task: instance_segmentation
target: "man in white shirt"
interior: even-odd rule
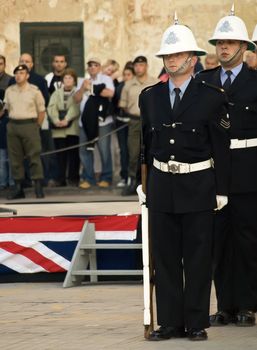
[[[105,86],[100,93],[99,96],[111,99],[113,97],[115,88],[111,78],[101,73],[101,61],[97,58],[91,58],[87,63],[87,69],[89,76],[85,79],[78,82],[78,89],[74,96],[75,101],[80,104],[81,117],[86,104],[89,100],[89,96],[94,94],[94,86],[99,85]],[[102,136],[111,132],[113,120],[112,117],[107,115],[104,120],[98,122],[99,129],[98,130],[98,135],[100,138],[97,144],[100,155],[102,169],[98,184],[97,185],[102,188],[108,188],[112,182],[112,166],[111,143],[111,139],[110,135],[106,137]],[[87,189],[96,184],[94,169],[94,156],[92,150],[89,150],[84,147],[80,147],[80,159],[83,166],[82,179],[80,186],[82,189]],[[84,129],[80,118],[79,127],[80,125],[80,143],[90,141]]]
[[[61,78],[64,71],[67,67],[67,63],[65,55],[58,54],[53,57],[52,65],[53,69],[53,71],[49,73],[45,76],[47,83],[49,94],[51,95],[54,91],[62,86],[62,83]]]

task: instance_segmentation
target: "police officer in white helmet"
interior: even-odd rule
[[[169,27],[164,33],[157,57],[162,58],[170,79],[165,83],[161,82],[141,92],[139,102],[142,116],[144,154],[148,167],[147,192],[143,193],[141,185],[137,189],[140,201],[145,202],[149,210],[155,273],[157,312],[157,321],[160,327],[151,333],[150,340],[157,341],[173,338],[188,337],[189,340],[207,340],[207,333],[205,329],[209,327],[209,309],[211,278],[212,234],[214,210],[222,208],[227,202],[229,162],[229,145],[226,128],[229,124],[226,114],[226,99],[223,90],[203,82],[196,82],[193,76],[194,67],[197,61],[197,56],[204,55],[205,51],[198,46],[191,30],[186,26],[179,24],[175,17],[175,24]]]
[[[218,312],[210,316],[211,326],[222,326],[233,322],[238,326],[253,326],[255,322],[255,311],[257,304],[257,224],[257,97],[257,71],[248,68],[243,61],[243,55],[246,50],[255,50],[256,46],[249,38],[246,27],[242,19],[234,15],[234,5],[230,15],[222,18],[218,23],[212,37],[209,42],[216,47],[216,52],[222,67],[200,73],[197,78],[222,87],[227,92],[231,127],[229,131],[230,139],[231,170],[230,175],[228,206],[216,214],[215,225],[214,277],[217,299]]]

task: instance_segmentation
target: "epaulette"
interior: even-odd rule
[[[203,84],[203,85],[216,90],[217,91],[223,93],[225,93],[225,90],[223,88],[216,85],[211,84],[206,82],[207,81],[202,80],[198,81]]]
[[[211,72],[213,72],[221,68],[219,67],[221,66],[218,66],[213,68],[207,69],[205,69],[197,72],[196,75],[199,75],[207,73],[207,74]]]
[[[35,85],[30,83],[31,88],[34,88],[35,90],[39,90],[38,86]]]
[[[140,92],[142,93],[149,90],[154,87],[165,83],[162,81],[160,81],[152,85],[146,87]]]

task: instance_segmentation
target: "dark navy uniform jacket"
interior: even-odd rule
[[[231,139],[242,139],[257,138],[257,71],[248,68],[244,62],[242,69],[233,82],[227,92],[229,102],[228,105],[231,126],[229,132]],[[231,172],[230,176],[231,180],[230,187],[230,193],[242,193],[257,192],[257,147],[250,147],[252,148],[232,149],[231,152]],[[221,67],[204,71],[198,74],[197,79],[204,80],[214,85],[221,86],[220,75]]]
[[[140,96],[139,103],[141,112],[144,150],[145,156],[148,166],[147,197],[147,204],[150,209],[163,212],[182,213],[198,211],[211,210],[216,207],[216,195],[227,195],[228,191],[230,161],[229,156],[229,139],[227,133],[229,126],[226,107],[227,103],[225,94],[222,89],[199,82],[192,78],[185,92],[175,115],[173,115],[170,100],[168,83],[159,83],[143,91]],[[213,158],[216,170],[212,168],[186,174],[175,174],[163,172],[153,167],[153,158],[165,163],[171,160],[187,163],[194,163],[203,161]]]

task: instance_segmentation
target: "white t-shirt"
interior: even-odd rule
[[[99,73],[95,79],[90,78],[90,81],[91,79],[93,85],[101,84],[105,84],[105,87],[109,89],[114,91],[115,89],[113,82],[113,80],[108,76],[104,74],[100,73]],[[81,118],[84,108],[85,105],[88,99],[88,94],[86,93],[84,93],[82,100],[80,104],[80,111],[81,113],[79,122],[79,126],[82,127],[82,123]],[[99,126],[104,126],[109,124],[113,122],[113,120],[112,116],[107,116],[104,122],[99,121]],[[75,90],[79,90],[81,87],[85,78],[78,78],[78,82],[77,89]]]

